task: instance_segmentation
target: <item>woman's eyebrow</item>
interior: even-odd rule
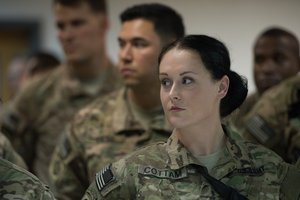
[[[164,72],[158,74],[161,75],[168,76],[168,74]]]
[[[180,76],[182,76],[186,74],[192,73],[193,74],[198,74],[192,71],[187,71],[185,72],[180,73]]]

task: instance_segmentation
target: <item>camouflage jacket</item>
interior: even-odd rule
[[[83,196],[84,192],[88,187],[96,172],[107,164],[116,160],[140,147],[153,142],[165,140],[170,136],[171,130],[167,125],[161,107],[154,113],[146,128],[142,126],[141,119],[136,119],[132,113],[132,108],[129,107],[125,89],[121,89],[107,97],[94,102],[83,109],[77,114],[70,128],[65,133],[65,138],[60,146],[56,149],[51,163],[50,170],[51,177],[54,182],[56,192],[60,195],[62,199],[79,199]]]
[[[258,142],[273,150],[281,156],[288,162],[295,163],[300,155],[300,76],[296,76],[281,83],[280,85],[276,86],[265,93],[249,113],[245,117],[245,125],[242,134],[245,138]]]
[[[8,136],[15,148],[20,154],[28,165],[29,169],[35,173],[44,183],[49,183],[48,170],[51,155],[65,126],[73,117],[76,112],[85,105],[89,103],[97,97],[102,96],[113,90],[118,83],[115,71],[113,66],[107,68],[107,71],[103,72],[100,77],[96,80],[88,82],[79,81],[79,79],[73,75],[69,66],[64,65],[51,72],[51,73],[41,77],[28,84],[7,108],[3,115],[2,132]]]
[[[239,108],[237,109],[230,115],[224,120],[226,120],[225,123],[229,125],[234,126],[239,129],[243,127],[244,125],[244,120],[245,116],[249,113],[257,101],[259,100],[260,96],[257,92],[250,94]]]
[[[105,167],[97,173],[94,181],[90,186],[82,199],[86,200],[105,199],[109,200],[144,199],[154,200],[169,199],[176,200],[183,199],[188,200],[203,199],[225,199],[218,194],[207,181],[202,174],[197,172],[196,168],[202,164],[180,143],[174,132],[166,143],[158,143],[141,149],[112,164]],[[210,175],[229,186],[236,189],[239,193],[245,196],[249,199],[259,199],[263,200],[276,199],[298,199],[300,194],[299,186],[300,170],[283,163],[281,158],[271,151],[261,146],[243,140],[234,132],[226,129],[227,140],[224,154],[212,169]],[[288,182],[286,178],[289,171],[295,172],[289,174],[293,175],[294,179]],[[289,188],[292,194],[286,194],[286,188]],[[283,184],[287,183],[288,187]]]
[[[35,176],[24,169],[17,166],[4,159],[0,158],[0,199],[11,199],[34,200],[53,200],[55,199],[52,193],[49,189],[49,187],[45,185]]]
[[[21,157],[13,148],[10,142],[6,137],[7,136],[3,135],[0,131],[0,158],[6,159],[7,160],[23,168],[27,169],[27,167],[25,163]]]

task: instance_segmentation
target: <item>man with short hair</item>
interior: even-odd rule
[[[116,70],[106,53],[105,44],[106,34],[108,27],[106,4],[105,0],[53,0],[53,10],[58,33],[58,38],[64,51],[66,60],[61,66],[44,76],[39,77],[28,84],[7,109],[3,116],[2,130],[10,138],[16,149],[23,157],[27,163],[30,170],[36,174],[43,182],[49,183],[49,178],[48,169],[51,155],[59,139],[63,129],[77,111],[97,97],[102,97],[113,90],[118,87],[118,78],[116,74]]]
[[[253,70],[255,83],[257,91],[251,94],[247,98],[240,108],[238,112],[230,119],[236,127],[240,128],[244,128],[244,116],[251,111],[254,105],[260,98],[263,93],[272,87],[289,78],[296,75],[300,71],[299,54],[299,43],[297,38],[294,34],[289,31],[282,28],[276,27],[270,27],[262,32],[258,37],[255,42],[253,50],[254,58],[254,63]]]
[[[118,39],[119,43],[119,60],[118,69],[123,81],[124,85],[121,89],[111,94],[104,99],[97,100],[80,111],[75,117],[71,125],[66,131],[64,135],[64,139],[61,144],[54,152],[50,168],[50,173],[60,197],[66,199],[77,199],[81,198],[98,170],[107,164],[120,158],[140,147],[156,141],[165,140],[169,137],[171,130],[164,117],[160,101],[159,93],[160,83],[157,77],[158,71],[158,56],[163,46],[183,36],[184,36],[184,25],[181,17],[176,11],[169,7],[161,4],[140,4],[126,9],[120,16],[122,24]]]

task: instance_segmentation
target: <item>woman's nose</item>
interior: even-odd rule
[[[170,99],[172,100],[176,100],[174,101],[179,100],[180,100],[180,97],[178,89],[176,85],[174,84],[171,89],[170,92]]]

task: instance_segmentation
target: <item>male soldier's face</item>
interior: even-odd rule
[[[61,44],[65,54],[66,58],[69,62],[84,62],[87,60],[92,60],[96,57],[103,52],[105,33],[107,29],[107,20],[105,15],[93,12],[87,3],[81,3],[75,6],[64,6],[60,4],[54,4],[54,11],[57,29],[58,31],[58,38]]]
[[[265,91],[271,87],[292,76],[296,75],[299,70],[300,66],[299,61],[299,56],[297,52],[297,48],[294,40],[293,40],[288,37],[280,36],[282,37],[263,37],[258,40],[254,48],[254,77],[256,86],[259,93],[261,94]]]
[[[122,77],[126,86],[133,87],[148,87],[154,83],[158,84],[157,75],[158,56],[162,46],[160,38],[154,29],[153,23],[147,20],[141,19],[135,19],[123,23],[118,39],[119,43],[119,70]]]

